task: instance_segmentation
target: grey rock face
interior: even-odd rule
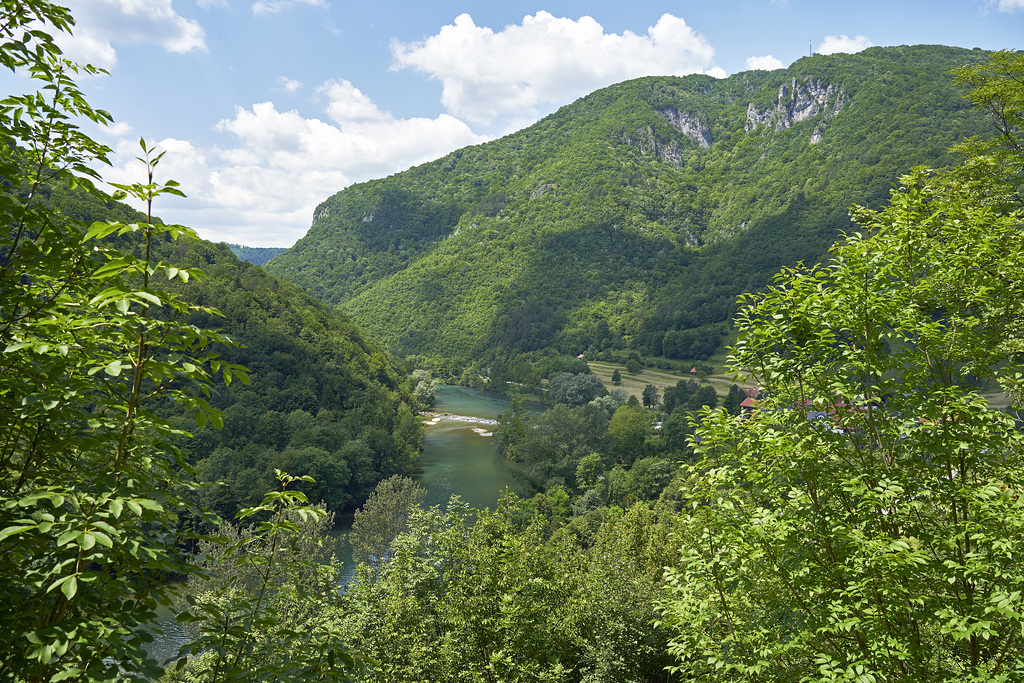
[[[702,120],[696,115],[689,112],[682,112],[671,108],[658,111],[675,128],[704,148],[709,148],[713,141],[710,128],[706,122]]]
[[[825,85],[819,80],[808,79],[799,85],[794,77],[791,83],[780,87],[777,104],[763,110],[757,109],[752,103],[748,105],[746,130],[750,131],[764,125],[777,132],[787,129],[798,123],[808,120],[821,114],[823,118],[830,118],[838,114],[847,102],[845,93],[831,85]],[[822,133],[819,126],[812,135],[811,143],[820,142]]]

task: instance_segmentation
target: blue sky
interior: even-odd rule
[[[991,49],[1024,47],[1024,0],[907,1],[748,0],[711,3],[634,0],[630,2],[462,2],[423,0],[74,0],[68,3],[79,22],[74,38],[63,42],[69,56],[107,68],[110,74],[83,83],[92,103],[113,113],[116,124],[94,136],[118,150],[108,180],[128,182],[139,178],[133,159],[139,136],[168,150],[159,170],[182,183],[189,199],[168,198],[155,209],[164,219],[193,226],[203,237],[255,246],[290,246],[307,231],[315,205],[349,184],[391,174],[518,129],[597,88],[637,76],[705,72],[720,77],[753,68],[782,68],[811,51],[855,52],[868,46],[931,43]]]

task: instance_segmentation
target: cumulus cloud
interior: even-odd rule
[[[863,35],[859,35],[852,38],[844,34],[839,36],[826,36],[823,41],[816,50],[817,53],[827,55],[838,53],[856,53],[874,45],[870,39]]]
[[[116,138],[124,138],[133,134],[134,130],[130,124],[124,121],[117,121],[108,126],[102,126],[100,129],[103,134]]]
[[[170,198],[156,211],[166,220],[197,227],[205,238],[255,246],[289,246],[305,233],[316,204],[352,183],[386,175],[441,157],[455,148],[486,141],[461,121],[446,113],[434,118],[399,119],[382,110],[347,80],[325,82],[317,91],[325,113],[324,119],[303,117],[296,111],[279,111],[272,101],[236,109],[233,117],[219,122],[214,129],[226,139],[221,147],[199,148],[184,140],[166,139],[159,143],[167,152],[159,169],[163,177],[178,180],[190,198],[183,202]],[[117,149],[119,161],[107,176],[112,182],[134,182],[140,178],[143,169],[132,159],[137,153],[137,142],[125,140]]]
[[[475,123],[490,124],[497,119],[518,120],[535,118],[542,107],[563,104],[597,89],[626,79],[649,75],[682,75],[713,70],[715,51],[705,38],[679,18],[666,13],[643,36],[626,30],[622,34],[606,33],[603,27],[588,15],[574,21],[541,11],[499,31],[476,25],[469,14],[463,14],[424,41],[392,44],[393,69],[412,68],[442,83],[442,103],[450,113]]]
[[[783,62],[771,55],[753,56],[747,58],[745,63],[747,69],[754,70],[764,70],[768,71],[785,68]]]
[[[133,0],[77,0],[74,4],[75,27],[73,36],[61,36],[58,41],[68,56],[77,61],[109,69],[117,65],[116,44],[127,45],[143,43],[155,43],[170,52],[184,53],[196,50],[206,50],[204,31],[198,22],[184,18],[174,11],[171,0],[148,0],[144,3]]]
[[[1024,10],[1024,0],[998,0],[997,5],[998,10],[1009,13],[1015,12],[1019,10]]]
[[[283,76],[279,78],[279,83],[281,84],[280,89],[288,93],[292,93],[296,92],[304,85],[299,81]]]
[[[257,15],[276,14],[293,7],[296,5],[306,5],[315,7],[326,8],[328,4],[323,0],[258,0],[252,4],[252,10],[253,14]]]

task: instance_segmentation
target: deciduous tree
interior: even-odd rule
[[[425,497],[426,491],[421,485],[408,478],[395,475],[378,484],[374,492],[355,514],[350,535],[350,540],[353,550],[353,556],[356,562],[380,562],[387,556],[391,542],[399,534],[407,529],[412,509],[420,505]]]
[[[1024,618],[1020,550],[1024,529],[1024,440],[1006,415],[990,407],[978,392],[998,380],[1013,397],[1019,394],[1024,341],[1019,302],[1024,299],[1024,251],[1020,213],[1008,213],[954,175],[936,177],[921,169],[905,177],[885,211],[855,210],[861,231],[834,247],[825,265],[784,271],[770,290],[749,300],[737,319],[741,335],[732,360],[734,367],[752,372],[768,393],[755,416],[747,419],[705,410],[699,435],[702,461],[689,468],[681,569],[669,572],[663,622],[677,631],[671,647],[685,676],[733,680],[991,681],[1019,679],[1024,673],[1020,636]]]

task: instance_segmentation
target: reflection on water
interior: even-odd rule
[[[427,426],[425,430],[421,472],[416,477],[427,490],[425,505],[446,505],[451,496],[457,494],[473,508],[495,507],[502,491],[507,487],[516,490],[508,464],[496,452],[493,437],[482,435],[474,431],[478,424],[442,419],[438,424]],[[475,417],[494,419],[508,407],[509,401],[504,397],[463,387],[442,385],[438,387],[434,411]],[[186,642],[186,635],[175,621],[171,609],[161,607],[159,611],[159,624],[165,634],[157,637],[149,652],[160,661],[175,656],[179,647]],[[349,511],[336,518],[337,525],[333,533],[337,543],[336,554],[343,564],[341,583],[347,583],[354,572],[351,550],[347,541],[347,533],[351,526],[353,515]],[[528,404],[532,410],[544,410],[542,404]]]
[[[435,398],[435,405],[432,410],[439,412],[485,418],[496,419],[501,412],[508,409],[509,400],[502,396],[465,387],[457,386],[442,385],[437,387]]]
[[[445,505],[452,495],[457,494],[472,507],[481,508],[487,507],[494,508],[504,488],[516,488],[511,468],[495,450],[493,437],[481,435],[480,425],[443,418],[438,424],[427,426],[425,431],[422,470],[417,478],[427,490],[425,505]],[[509,408],[509,400],[502,396],[459,386],[441,385],[436,392],[434,412],[493,419]],[[526,406],[533,411],[541,411],[546,408],[541,404],[530,402]]]
[[[472,423],[442,420],[439,424],[426,428],[422,471],[418,478],[427,491],[425,505],[445,505],[452,495],[457,494],[472,507],[494,507],[502,490],[513,485],[508,468],[502,458],[496,453],[493,437],[483,436],[476,432]]]

